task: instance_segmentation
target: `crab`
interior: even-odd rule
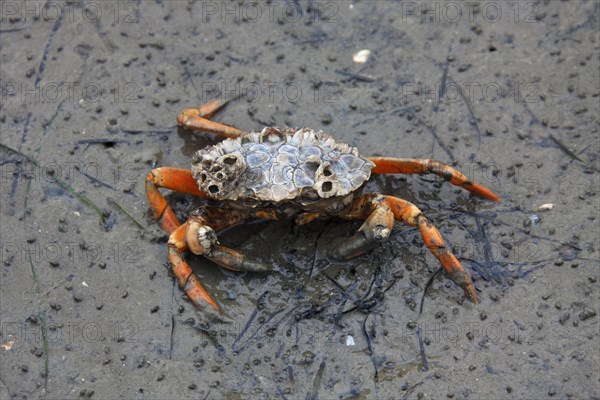
[[[339,217],[349,220],[365,220],[357,233],[337,245],[331,255],[334,259],[346,260],[364,253],[390,236],[396,220],[418,228],[426,246],[438,260],[450,279],[463,289],[466,297],[478,304],[478,299],[471,278],[450,250],[439,232],[415,205],[403,199],[378,193],[361,194],[361,190],[372,174],[434,174],[485,199],[500,202],[499,197],[486,187],[471,181],[458,170],[434,160],[361,156],[355,147],[336,141],[327,133],[307,128],[286,128],[266,127],[261,131],[246,132],[208,119],[228,103],[217,99],[196,108],[185,109],[177,117],[178,123],[185,128],[214,134],[227,138],[213,146],[198,150],[193,157],[191,170],[168,167],[153,168],[146,176],[146,191],[150,208],[163,229],[169,233],[168,257],[173,274],[191,302],[199,310],[212,310],[220,315],[220,307],[203,286],[183,257],[187,250],[204,257],[230,270],[238,271],[265,272],[271,270],[271,266],[220,244],[216,232],[249,219],[269,219],[294,218],[297,225],[305,224],[319,217]],[[181,223],[161,193],[159,187],[208,199],[207,205],[196,209],[185,222]]]

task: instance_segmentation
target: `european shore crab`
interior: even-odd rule
[[[219,244],[216,232],[245,220],[254,218],[269,219],[294,218],[297,224],[304,224],[322,216],[329,216],[365,220],[357,233],[337,246],[331,256],[342,260],[357,256],[370,249],[374,243],[388,240],[396,220],[418,228],[427,247],[439,261],[451,280],[463,289],[466,296],[476,303],[478,299],[470,277],[448,247],[438,231],[415,205],[402,199],[377,193],[361,194],[361,189],[372,174],[434,174],[483,198],[499,202],[499,197],[484,186],[471,181],[457,169],[433,160],[378,157],[367,158],[360,155],[356,148],[336,141],[326,133],[308,128],[282,128],[266,127],[260,132],[247,132],[208,119],[227,103],[215,100],[195,109],[184,109],[176,119],[185,128],[217,134],[227,139],[217,144],[197,151],[193,157],[191,170],[166,167],[153,169],[146,177],[146,191],[150,207],[163,229],[170,233],[168,244],[168,257],[172,270],[180,285],[196,308],[201,309],[208,305],[219,313],[219,307],[202,285],[182,256],[188,250],[197,255],[201,255],[230,270],[259,272],[268,271],[272,268],[265,263],[254,261],[238,251]],[[157,188],[164,188],[197,196],[213,201],[214,205],[200,207],[182,224]]]

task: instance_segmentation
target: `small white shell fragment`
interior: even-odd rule
[[[346,346],[354,346],[355,344],[355,342],[352,336],[350,335],[348,335],[346,339]]]
[[[371,51],[367,49],[364,49],[357,52],[353,55],[353,61],[356,63],[366,63],[371,53]]]
[[[89,286],[85,281],[82,281],[82,285],[86,287],[90,287]]]
[[[0,344],[0,349],[7,350],[11,350],[15,342],[14,340],[11,340],[2,344]]]
[[[531,224],[534,226],[536,226],[540,221],[540,217],[536,214],[532,214],[530,217]]]
[[[547,203],[538,207],[538,211],[547,211],[553,209],[553,207],[556,205],[552,203]]]

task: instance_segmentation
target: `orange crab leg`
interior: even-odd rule
[[[177,117],[178,123],[186,128],[195,130],[208,132],[229,138],[236,138],[245,134],[245,132],[231,126],[212,121],[207,119],[227,104],[227,102],[222,102],[218,100],[214,100],[196,109],[184,109]]]
[[[470,277],[448,247],[439,232],[428,220],[416,206],[409,202],[402,199],[391,196],[385,196],[386,200],[390,207],[395,219],[403,222],[409,225],[418,227],[426,245],[431,252],[440,262],[452,281],[454,282],[464,290],[466,296],[471,298],[474,303],[478,304],[478,299]]]
[[[228,101],[220,101],[219,99],[215,99],[203,105],[196,109],[191,109],[197,113],[197,115],[203,118],[209,118],[217,112],[226,105],[227,105]]]
[[[396,220],[418,228],[427,247],[439,261],[451,279],[465,291],[466,296],[471,298],[477,304],[478,300],[473,285],[469,276],[455,256],[451,253],[438,230],[433,226],[416,206],[409,202],[392,196],[386,196],[376,193],[370,193],[357,198],[345,213],[341,217],[349,219],[361,219],[365,220],[358,233],[342,242],[338,243],[332,255],[339,259],[348,259],[361,254],[367,250],[376,242],[387,240]]]
[[[189,220],[172,232],[168,242],[169,253],[168,257],[174,274],[178,281],[179,285],[185,292],[190,300],[197,309],[202,309],[208,303],[218,314],[220,311],[217,304],[204,288],[187,263],[183,260],[182,255],[188,248],[186,237],[189,227]]]
[[[168,241],[169,251],[169,259],[172,270],[181,287],[198,310],[204,309],[206,304],[210,305],[216,313],[221,314],[218,305],[201,284],[199,280],[187,263],[183,260],[182,256],[185,251],[189,250],[196,254],[201,255],[230,270],[239,271],[264,272],[272,269],[267,264],[249,260],[241,253],[234,250],[218,244],[217,237],[209,223],[219,230],[237,223],[246,218],[255,216],[263,218],[276,219],[276,215],[273,211],[243,212],[232,210],[228,211],[218,208],[201,207],[183,224],[175,228],[171,234]]]
[[[413,174],[425,174],[432,173],[441,177],[455,185],[463,188],[481,197],[495,201],[500,201],[500,197],[484,186],[475,182],[471,182],[465,175],[456,169],[435,160],[423,159],[410,159],[379,157],[368,158],[376,165],[372,172],[378,174],[390,173]]]
[[[170,206],[169,206],[164,197],[158,190],[160,187],[201,197],[207,198],[209,197],[198,189],[198,184],[192,176],[189,170],[174,168],[165,167],[154,169],[147,174],[146,181],[146,192],[149,203],[155,218],[164,230],[171,233],[181,224]]]

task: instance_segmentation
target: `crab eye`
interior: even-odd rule
[[[327,181],[323,183],[321,188],[323,192],[328,192],[332,190],[332,183],[328,181]]]

